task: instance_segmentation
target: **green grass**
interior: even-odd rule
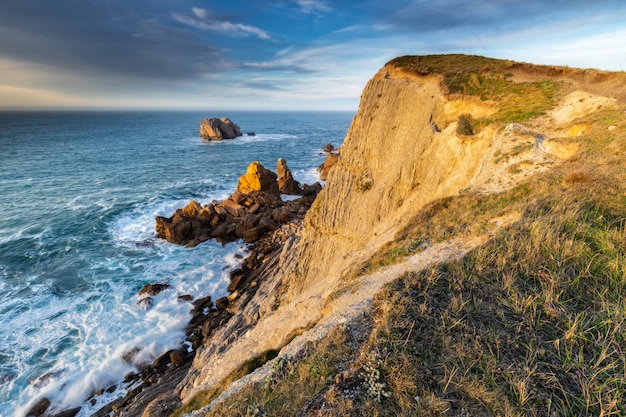
[[[277,362],[266,382],[248,387],[211,410],[206,416],[596,416],[626,415],[626,130],[623,123],[625,107],[597,112],[578,121],[590,124],[580,155],[510,190],[492,195],[475,195],[468,189],[456,196],[434,201],[406,220],[403,230],[354,273],[346,291],[358,285],[358,276],[400,261],[433,243],[483,234],[492,227],[490,220],[516,212],[516,220],[461,259],[405,274],[385,287],[376,297],[373,311],[353,328],[339,328],[300,357]],[[421,73],[440,72],[451,93],[470,94],[500,102],[500,111],[490,119],[471,122],[472,129],[486,123],[529,120],[547,110],[560,92],[558,83],[514,83],[508,79],[509,62],[469,56],[445,57],[399,57],[394,64]],[[511,153],[523,153],[528,145],[521,145]],[[607,124],[619,126],[609,133]]]
[[[555,81],[549,80],[538,82],[515,82],[508,79],[508,69],[512,63],[508,61],[468,55],[430,55],[428,56],[405,56],[394,59],[391,63],[403,69],[421,74],[437,73],[443,76],[444,83],[450,94],[460,94],[476,96],[483,100],[492,100],[497,101],[500,107],[498,112],[488,118],[476,120],[476,127],[497,123],[510,123],[526,121],[541,115],[554,106],[561,84]]]

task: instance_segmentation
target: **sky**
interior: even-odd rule
[[[364,84],[388,61],[396,56],[453,53],[472,54],[535,63],[618,71],[626,70],[626,0],[468,0],[230,0],[226,1],[180,0],[0,0],[0,109],[45,108],[93,109],[98,108],[142,109],[305,110],[356,110]]]

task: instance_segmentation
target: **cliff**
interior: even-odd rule
[[[185,405],[179,413],[195,410],[194,415],[233,415],[265,409],[275,404],[299,402],[280,415],[317,415],[327,407],[376,407],[389,396],[395,413],[442,412],[474,394],[454,390],[472,376],[462,357],[445,371],[437,367],[415,370],[412,364],[427,361],[424,340],[415,337],[437,340],[441,331],[447,335],[436,347],[466,343],[455,339],[453,328],[463,334],[465,320],[484,308],[480,301],[496,293],[490,317],[508,314],[498,306],[511,296],[511,282],[495,289],[485,285],[485,294],[467,293],[463,283],[483,273],[483,266],[464,276],[474,263],[458,263],[459,279],[434,295],[415,295],[431,287],[428,275],[385,291],[382,286],[414,271],[438,271],[438,264],[465,259],[470,249],[484,254],[478,264],[499,266],[489,276],[508,277],[504,264],[489,256],[515,240],[523,236],[540,236],[541,223],[520,227],[531,212],[543,215],[548,200],[557,203],[564,188],[588,184],[624,172],[623,161],[626,150],[624,115],[626,74],[534,65],[462,55],[399,57],[383,67],[365,86],[358,110],[325,185],[295,233],[286,242],[281,251],[268,258],[260,272],[264,277],[253,297],[238,300],[237,313],[198,350],[191,368],[173,393]],[[427,301],[442,299],[454,305],[455,315],[439,329],[420,326],[431,318],[442,319],[450,305],[430,307]],[[510,273],[532,281],[519,284],[525,288],[551,273],[545,265],[536,270]],[[395,328],[389,315],[401,306],[411,306],[410,319]],[[416,373],[395,385],[381,375],[401,374],[404,368]],[[505,410],[476,408],[478,413],[508,414],[523,402]],[[498,395],[477,399],[479,404],[506,403]],[[421,371],[433,379],[425,382],[431,391],[408,380],[422,378]],[[610,180],[611,195],[624,195],[620,184]],[[538,248],[555,240],[544,236],[531,245]],[[517,323],[504,338],[511,341],[521,329]],[[477,325],[467,332],[475,336],[489,331]],[[513,247],[500,257],[514,263]],[[554,318],[559,307],[549,304],[547,316]],[[493,243],[505,230],[518,230],[513,234]],[[380,333],[398,331],[379,344]],[[516,295],[511,303],[517,305],[528,295]],[[603,169],[611,164],[620,168],[610,174]],[[395,263],[393,267],[377,270],[375,265]],[[284,397],[279,397],[278,385],[284,381]],[[405,346],[403,353],[393,356],[397,346]],[[305,385],[313,390],[310,394],[299,392]],[[555,269],[567,271],[565,260]],[[519,396],[523,377],[514,390]],[[512,316],[520,316],[525,308],[520,307]],[[386,299],[397,300],[397,305],[385,303]],[[421,300],[419,305],[411,305],[412,299]],[[474,310],[464,312],[469,302]],[[393,360],[404,357],[404,365]],[[316,361],[333,365],[325,368]],[[416,356],[406,356],[409,348]]]

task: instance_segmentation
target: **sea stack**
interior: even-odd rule
[[[214,140],[233,139],[242,135],[242,133],[239,126],[226,117],[222,117],[221,119],[215,118],[208,118],[201,121],[200,128],[200,134],[201,138],[209,140]]]

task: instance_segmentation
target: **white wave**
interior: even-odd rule
[[[293,173],[294,178],[301,183],[306,184],[312,185],[316,182],[321,182],[319,177],[319,173],[317,171],[317,166],[312,168],[305,169],[299,170],[294,170]]]
[[[205,144],[209,144],[213,146],[241,146],[248,145],[252,143],[268,142],[273,141],[280,141],[292,139],[297,139],[299,136],[288,134],[278,134],[262,133],[258,133],[253,136],[249,136],[245,135],[232,140],[210,141],[204,141]]]

